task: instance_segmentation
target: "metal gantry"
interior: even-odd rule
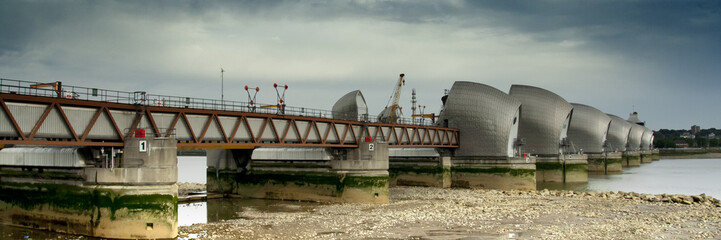
[[[178,148],[252,148],[262,146],[308,147],[330,147],[353,148],[368,137],[387,141],[390,147],[418,147],[457,148],[459,144],[459,133],[457,129],[429,126],[352,121],[320,117],[243,111],[157,105],[132,103],[88,100],[61,97],[51,94],[31,94],[7,91],[4,85],[0,95],[0,144],[83,146],[123,146],[124,139],[135,133],[137,129],[145,129],[149,135],[160,137],[175,137],[178,141]]]

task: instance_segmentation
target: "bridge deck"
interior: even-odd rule
[[[24,92],[25,88],[17,87],[14,91],[6,85],[0,85],[0,144],[83,146],[123,146],[124,139],[132,136],[136,129],[145,129],[147,135],[159,137],[175,137],[178,141],[178,148],[251,148],[263,146],[312,147],[355,147],[367,137],[388,141],[390,147],[420,147],[457,148],[459,144],[459,133],[457,129],[407,124],[388,124],[369,122],[343,120],[320,117],[251,112],[234,110],[210,109],[188,107],[161,106],[68,98],[51,94],[35,94]]]

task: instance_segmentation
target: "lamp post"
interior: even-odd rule
[[[221,66],[221,106],[224,111],[224,75],[224,70]]]

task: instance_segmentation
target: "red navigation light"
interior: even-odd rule
[[[247,92],[248,89],[248,86],[246,84],[244,88]]]
[[[256,91],[259,91],[259,87],[256,87]]]
[[[278,101],[282,104],[283,103],[283,99],[281,99]]]
[[[135,138],[145,138],[146,134],[146,133],[145,129],[136,129],[135,132]]]
[[[274,88],[277,88],[277,83],[274,83],[273,87],[274,85]]]
[[[373,138],[369,136],[368,136],[366,137],[365,138],[365,142],[372,142],[373,140]]]
[[[288,89],[288,86],[286,85],[283,86],[285,87],[283,88]]]
[[[529,157],[529,153],[523,153],[523,157]]]

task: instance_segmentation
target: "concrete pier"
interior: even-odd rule
[[[389,172],[390,178],[389,182],[390,186],[417,186],[447,188],[451,186],[451,157],[447,156],[442,156],[434,149],[422,148],[424,149],[414,148],[398,148],[396,149],[390,149],[389,166]]]
[[[657,161],[660,160],[660,150],[658,149],[654,149],[650,151],[652,151],[652,159],[653,161]]]
[[[318,148],[306,149],[298,148],[292,149],[270,148],[251,150],[207,150],[208,166],[207,182],[208,192],[225,194],[231,196],[250,198],[336,202],[387,203],[389,182],[388,163],[388,145],[384,142],[366,143],[355,149],[334,149]]]
[[[627,151],[623,153],[623,167],[636,167],[641,166],[641,155],[639,151]]]
[[[644,151],[640,151],[640,155],[641,163],[649,163],[653,162],[653,153],[651,150],[648,150]]]
[[[495,189],[512,190],[536,190],[536,161],[535,157],[520,157],[501,159],[498,157],[493,158],[491,157],[484,158],[480,157],[453,157],[452,162],[451,171],[452,187],[467,188]]]
[[[73,148],[38,148],[21,151],[8,151],[14,148],[7,148],[0,152],[0,160],[3,166],[0,170],[0,221],[7,225],[105,238],[128,239],[173,238],[177,237],[177,164],[175,139],[131,138],[126,140],[124,149],[120,152],[105,148],[101,151]],[[13,158],[13,163],[8,162],[8,158]]]
[[[547,157],[537,157],[536,164],[536,182],[558,182],[560,183],[565,182],[569,183],[586,182],[588,181],[588,164],[586,155],[576,154],[569,154],[561,158],[553,156]]]
[[[606,155],[606,173],[620,173],[622,172],[623,162],[623,153],[621,152],[607,152]]]
[[[588,167],[588,171],[590,172],[605,173],[606,171],[606,155],[603,153],[586,153],[587,157]]]
[[[607,173],[618,173],[622,171],[622,167],[623,157],[621,152],[608,152],[606,153],[593,153],[595,154],[585,153],[588,157],[588,172]]]

